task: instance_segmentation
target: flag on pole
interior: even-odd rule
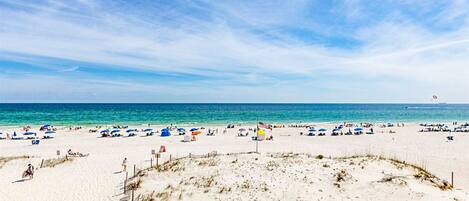
[[[259,122],[258,126],[259,128],[270,129],[270,125],[262,122]]]

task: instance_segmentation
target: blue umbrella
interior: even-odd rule
[[[198,128],[191,128],[190,130],[191,132],[194,131],[198,130]]]
[[[53,131],[46,131],[45,134],[55,134],[57,132]]]
[[[364,129],[362,128],[355,128],[354,131],[362,131]]]
[[[136,129],[129,129],[125,131],[128,133],[131,132],[136,132],[138,130]]]
[[[325,131],[327,130],[325,128],[322,128],[318,130],[322,132]]]
[[[185,131],[185,129],[183,128],[178,128],[178,131],[183,132],[181,131]]]
[[[336,131],[340,131],[342,129],[336,128],[332,130],[334,131],[332,132]]]
[[[101,131],[99,132],[101,133],[109,133],[109,130],[103,130]]]
[[[317,130],[314,128],[309,129],[310,132],[315,132]]]
[[[111,134],[114,133],[120,132],[120,130],[118,129],[114,129],[116,130],[112,130],[111,133]]]
[[[148,128],[143,131],[145,132],[150,132],[154,130],[150,128],[149,128]]]
[[[36,133],[32,132],[26,132],[22,135],[36,135]]]

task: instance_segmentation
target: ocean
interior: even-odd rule
[[[0,104],[0,126],[39,125],[43,124],[64,125],[93,125],[97,124],[104,125],[141,125],[145,124],[160,125],[176,124],[181,125],[223,125],[231,123],[254,124],[258,121],[273,123],[313,123],[362,122],[384,123],[389,122],[436,122],[469,121],[469,104],[207,104],[102,104],[6,104]]]

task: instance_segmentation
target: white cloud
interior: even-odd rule
[[[363,28],[358,28],[350,33],[342,33],[363,43],[362,47],[351,49],[331,48],[319,43],[311,43],[295,39],[279,29],[297,26],[307,29],[325,29],[317,33],[330,33],[331,29],[306,17],[309,2],[270,2],[247,4],[237,3],[203,2],[209,5],[209,10],[196,3],[189,5],[207,12],[205,18],[195,17],[175,9],[154,12],[145,16],[131,12],[122,12],[117,9],[91,1],[65,2],[52,1],[47,4],[8,1],[7,3],[32,10],[26,12],[0,8],[0,52],[8,53],[2,57],[16,54],[65,59],[100,64],[113,65],[128,69],[137,69],[154,72],[181,73],[206,76],[217,80],[221,85],[214,87],[202,81],[194,81],[193,86],[183,87],[212,95],[216,100],[216,90],[250,91],[254,93],[268,90],[271,83],[282,83],[277,86],[291,96],[269,95],[272,99],[289,101],[310,100],[310,96],[295,94],[310,89],[309,85],[326,79],[317,76],[326,73],[366,79],[386,79],[375,87],[357,79],[355,86],[346,80],[337,80],[332,76],[328,77],[330,83],[336,83],[338,94],[325,96],[332,101],[343,99],[337,88],[352,87],[356,90],[361,87],[368,87],[377,97],[389,97],[379,89],[396,90],[405,90],[396,101],[416,101],[415,97],[407,99],[406,94],[418,94],[425,97],[428,89],[453,97],[449,101],[467,102],[469,95],[468,75],[469,33],[465,25],[448,32],[439,32],[415,23],[404,16],[394,13],[383,21]],[[452,16],[443,15],[434,20],[440,23],[465,16],[467,25],[467,10],[457,9],[468,3],[463,1],[441,13],[454,11]],[[364,20],[362,5],[346,1],[343,7],[349,20]],[[346,94],[347,100],[356,101],[365,100],[363,91],[358,95]],[[67,66],[57,72],[76,71],[80,68]],[[150,91],[155,89],[133,85],[128,87],[143,89]],[[159,91],[174,91],[174,87],[166,86]],[[303,76],[312,79],[295,81],[296,76]],[[405,86],[410,84],[421,87],[406,90]],[[233,84],[260,85],[255,87],[235,86]],[[275,39],[265,38],[265,33],[274,35]],[[68,85],[67,90],[75,91],[75,85]],[[224,93],[227,100],[234,97]],[[105,88],[106,83],[96,85]],[[173,98],[178,99],[177,94],[172,94]],[[27,62],[35,62],[28,57]],[[57,83],[68,82],[63,79]],[[26,86],[17,86],[26,90]],[[312,100],[319,100],[315,95]]]

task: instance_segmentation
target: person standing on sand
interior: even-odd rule
[[[123,171],[121,172],[126,172],[127,166],[127,158],[124,158],[123,162],[122,163]]]

